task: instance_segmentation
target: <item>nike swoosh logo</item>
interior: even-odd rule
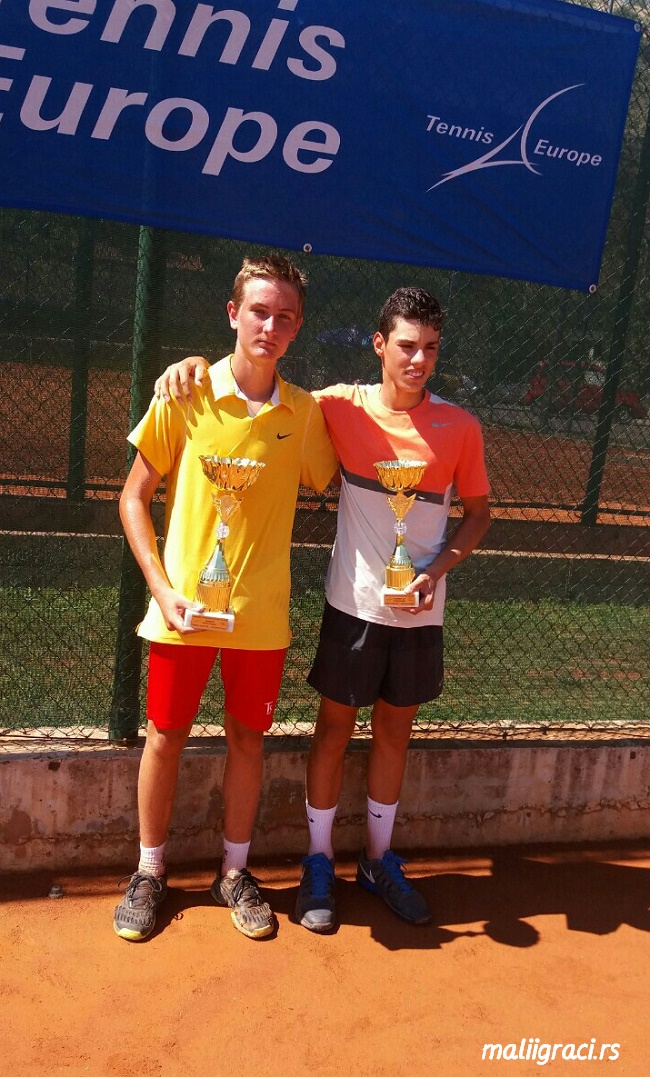
[[[383,817],[381,813],[376,813],[374,812],[370,809],[368,809],[371,815],[372,815],[377,818],[381,818]]]
[[[372,872],[367,870],[360,864],[359,866],[362,873],[366,878],[370,882],[374,884],[375,882]]]
[[[452,425],[450,422],[431,422],[431,427],[437,428],[446,427]]]
[[[292,433],[283,434],[277,433],[276,436],[278,440],[282,440],[288,437],[292,436]]]

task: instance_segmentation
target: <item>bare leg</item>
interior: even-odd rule
[[[380,699],[374,705],[372,716],[372,740],[368,768],[368,793],[372,800],[385,804],[394,804],[399,798],[405,767],[408,747],[413,723],[418,707],[395,707]]]
[[[393,825],[404,773],[411,730],[417,707],[396,708],[379,699],[373,708],[372,721],[372,742],[368,768],[368,791],[370,800],[387,808],[379,808],[379,815],[369,805],[368,818],[367,861],[363,855],[358,863],[357,880],[363,887],[380,896],[392,911],[410,923],[425,924],[431,920],[431,912],[424,897],[415,890],[404,876],[401,866],[403,862],[390,849]]]
[[[225,727],[228,750],[223,783],[224,809],[224,837],[232,843],[244,843],[250,841],[261,789],[263,769],[263,732],[251,729],[226,712],[225,717]]]
[[[179,760],[193,723],[176,730],[157,729],[150,720],[147,726],[147,735],[138,777],[138,801],[140,832],[140,840],[145,847],[157,847],[165,842],[170,821],[177,784]]]
[[[358,708],[344,705],[322,697],[307,764],[307,800],[312,807],[320,809],[332,808],[337,804],[342,784],[345,750],[354,729]]]

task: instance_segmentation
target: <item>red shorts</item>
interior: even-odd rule
[[[178,645],[152,642],[150,646],[147,694],[147,717],[158,729],[179,729],[194,721],[199,709],[200,701],[218,652],[221,651],[221,675],[225,693],[225,708],[228,713],[251,729],[264,731],[270,729],[281,683],[286,649],[260,651]]]

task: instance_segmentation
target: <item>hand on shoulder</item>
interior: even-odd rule
[[[154,387],[154,393],[156,397],[168,401],[172,398],[177,401],[180,405],[184,405],[192,400],[192,385],[201,386],[205,375],[210,365],[203,356],[190,356],[179,362],[169,365],[156,381]]]

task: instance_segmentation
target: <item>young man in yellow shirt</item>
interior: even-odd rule
[[[322,492],[336,471],[336,459],[319,406],[307,392],[282,380],[275,368],[301,327],[306,280],[297,268],[282,255],[269,255],[256,260],[245,259],[226,310],[237,340],[232,354],[215,364],[188,404],[154,398],[147,413],[128,438],[138,451],[120,500],[120,514],[127,538],[153,596],[138,633],[150,642],[146,739],[138,780],[140,861],[114,914],[114,929],[121,938],[140,942],[154,929],[157,908],[166,895],[165,845],[177,782],[179,761],[218,651],[225,694],[225,728],[228,750],[223,786],[224,810],[222,865],[211,891],[216,903],[229,906],[235,927],[253,939],[273,932],[276,921],[246,864],[262,779],[263,734],[271,725],[289,641],[290,543],[298,486],[304,484]],[[226,549],[233,584],[230,602],[236,618],[231,632],[185,626],[185,611],[201,608],[194,598],[198,576],[213,550],[215,515],[210,484],[203,473],[200,455],[250,459],[265,465],[255,483],[246,491],[231,528]],[[166,480],[165,543],[160,557],[149,506],[163,476]]]

